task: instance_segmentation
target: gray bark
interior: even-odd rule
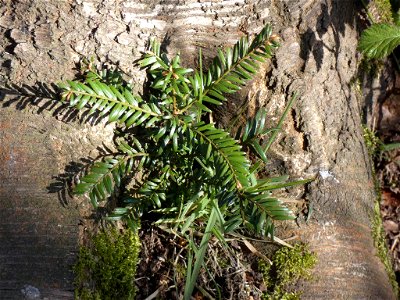
[[[356,46],[358,35],[353,1],[329,1],[306,0],[297,1],[235,0],[206,2],[192,0],[160,1],[106,1],[2,1],[0,7],[1,56],[0,83],[32,86],[41,82],[50,83],[73,77],[75,64],[84,56],[95,55],[99,61],[118,65],[122,71],[137,79],[138,90],[144,79],[143,74],[133,64],[151,35],[160,38],[169,52],[181,51],[183,62],[195,67],[198,47],[208,59],[214,55],[216,47],[231,45],[243,34],[259,32],[265,22],[270,22],[282,39],[282,45],[272,63],[263,66],[261,75],[252,82],[249,89],[241,92],[227,107],[227,112],[235,111],[244,97],[249,103],[249,115],[263,105],[272,110],[281,110],[292,91],[299,90],[301,95],[285,128],[285,141],[291,149],[276,147],[274,151],[291,175],[307,177],[320,174],[317,181],[310,185],[307,196],[315,211],[309,223],[292,230],[310,243],[319,256],[319,264],[314,270],[315,280],[304,284],[303,299],[394,299],[385,271],[375,253],[370,232],[370,219],[374,198],[370,168],[361,133],[360,118],[362,103],[351,84],[357,70]],[[77,201],[70,199],[68,206],[62,207],[55,194],[46,195],[46,188],[52,181],[51,176],[63,173],[65,165],[87,155],[96,156],[95,147],[110,139],[110,128],[99,125],[95,127],[75,121],[65,123],[62,116],[55,118],[48,110],[37,115],[38,104],[21,110],[14,104],[0,110],[0,180],[0,206],[5,209],[0,222],[0,257],[5,263],[1,263],[0,292],[16,299],[25,284],[31,284],[53,299],[71,296],[71,277],[68,268],[73,258],[67,254],[76,250],[78,235],[78,213],[75,208]],[[56,262],[49,254],[50,249],[59,251]],[[3,246],[7,238],[24,242],[20,245],[16,242]],[[37,269],[25,267],[33,260],[37,263]],[[38,247],[41,243],[45,245],[41,251]],[[30,246],[35,251],[25,251]]]

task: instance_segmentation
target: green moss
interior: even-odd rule
[[[394,292],[398,299],[399,293],[399,287],[397,282],[395,273],[393,269],[393,265],[390,257],[391,257],[387,247],[385,233],[383,228],[383,224],[380,210],[381,194],[381,189],[380,184],[376,177],[375,168],[373,162],[374,158],[381,153],[383,144],[381,140],[378,138],[374,132],[365,126],[363,126],[364,134],[364,140],[369,154],[371,159],[371,170],[374,182],[374,187],[376,195],[376,199],[374,205],[373,215],[371,217],[371,224],[372,236],[374,243],[374,245],[377,250],[377,255],[380,259],[384,266],[387,273]]]
[[[274,255],[272,259],[272,265],[264,261],[259,261],[259,272],[263,275],[264,283],[267,287],[267,291],[263,294],[263,299],[270,300],[279,300],[277,299],[291,300],[300,299],[300,292],[289,292],[286,290],[300,279],[304,279],[308,280],[311,279],[311,270],[315,265],[317,260],[316,255],[309,250],[306,244],[299,243],[292,248],[284,247],[278,250]]]
[[[380,153],[383,145],[382,141],[377,137],[375,133],[366,126],[363,126],[363,133],[364,139],[367,149],[368,152],[371,158],[372,159],[376,158]]]
[[[391,0],[374,0],[369,2],[368,6],[368,10],[373,19],[372,21],[375,23],[384,23],[393,24],[393,14],[392,7],[390,1]]]
[[[114,299],[134,299],[136,290],[134,283],[140,248],[140,242],[137,233],[131,230],[127,230],[122,233],[114,227],[110,229],[102,231],[91,238],[91,245],[88,247],[81,247],[79,254],[78,261],[74,267],[76,289],[75,290],[75,298],[84,300],[89,299],[103,300]]]
[[[377,250],[377,254],[380,259],[384,265],[395,294],[398,299],[399,289],[395,273],[392,266],[392,262],[390,258],[390,254],[387,247],[385,233],[383,229],[383,225],[381,216],[380,211],[380,207],[379,202],[381,201],[376,201],[374,207],[374,215],[372,219],[372,234],[375,246]]]

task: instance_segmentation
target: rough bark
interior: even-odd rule
[[[226,112],[235,111],[244,97],[249,103],[249,115],[262,105],[278,111],[292,91],[299,90],[301,96],[285,129],[287,137],[285,141],[291,150],[275,148],[275,155],[294,176],[313,176],[319,173],[318,180],[310,185],[307,196],[315,211],[309,223],[294,229],[318,253],[319,263],[315,270],[315,280],[304,284],[303,299],[394,299],[385,271],[375,253],[370,232],[370,219],[374,198],[370,168],[361,133],[360,118],[362,104],[351,85],[357,66],[356,46],[358,35],[353,1],[327,1],[305,0],[296,1],[236,0],[206,2],[193,0],[113,1],[6,1],[0,3],[1,61],[0,82],[31,86],[41,82],[54,82],[73,76],[75,63],[83,56],[95,55],[101,62],[118,64],[122,71],[138,79],[138,87],[143,80],[143,76],[133,64],[143,49],[150,35],[159,37],[169,52],[181,51],[183,61],[194,66],[199,46],[207,58],[214,54],[215,47],[233,44],[240,35],[259,31],[265,22],[271,22],[282,38],[282,46],[271,64],[264,65],[262,74],[250,85],[250,89],[241,92],[228,106]],[[48,112],[37,114],[37,105],[18,111],[15,104],[0,110],[1,141],[0,164],[0,206],[5,208],[0,224],[0,257],[4,262],[0,275],[0,292],[16,299],[25,283],[37,286],[46,296],[54,290],[71,291],[68,267],[70,261],[65,252],[76,249],[78,215],[71,202],[66,208],[61,205],[54,194],[46,195],[46,188],[52,181],[51,177],[61,173],[67,163],[95,153],[87,151],[111,136],[103,126],[92,127],[74,122],[65,123]],[[22,244],[10,244],[8,248],[4,246],[6,239],[17,235]],[[49,254],[49,248],[62,252],[55,262]],[[33,259],[38,265],[37,269],[25,268]],[[33,251],[25,251],[26,243],[31,243]],[[40,250],[34,246],[44,242],[46,247]],[[23,224],[29,224],[30,230],[24,230]]]

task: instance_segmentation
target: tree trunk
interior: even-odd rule
[[[83,57],[94,55],[103,63],[118,64],[121,70],[137,79],[139,87],[144,80],[143,73],[134,66],[133,61],[138,58],[150,36],[157,36],[170,53],[180,51],[183,62],[195,67],[198,49],[202,47],[206,60],[214,55],[216,47],[231,45],[243,34],[258,32],[266,22],[272,23],[276,32],[282,37],[282,45],[272,63],[266,64],[260,76],[252,82],[249,89],[239,93],[225,109],[227,113],[236,111],[241,99],[248,99],[249,115],[261,106],[279,110],[293,91],[298,90],[301,96],[285,129],[285,141],[291,153],[277,145],[275,153],[292,175],[307,177],[319,174],[318,180],[311,184],[306,195],[315,210],[309,223],[294,229],[318,253],[319,263],[314,271],[315,279],[304,284],[303,299],[395,299],[386,274],[375,253],[370,225],[374,196],[370,167],[362,137],[360,113],[363,104],[350,84],[357,72],[356,46],[358,37],[354,1],[319,1],[231,0],[210,2],[193,0],[114,1],[82,1],[0,0],[0,31],[3,37],[0,43],[0,83],[29,88],[41,83],[53,83],[73,76],[75,64]],[[10,95],[4,95],[3,104],[11,104],[0,109],[0,203],[1,207],[0,236],[0,293],[3,299],[19,298],[24,285],[34,286],[45,296],[55,299],[72,297],[70,266],[76,253],[79,215],[76,206],[84,204],[70,198],[67,206],[54,194],[48,194],[46,187],[55,190],[55,176],[65,173],[65,166],[83,157],[96,155],[95,147],[111,139],[110,128],[99,124],[95,127],[75,121],[67,121],[69,115],[54,114],[41,102],[35,105],[19,97],[14,104]]]

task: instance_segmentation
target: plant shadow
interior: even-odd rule
[[[38,115],[46,111],[50,112],[51,116],[64,123],[71,123],[76,122],[80,124],[87,123],[93,126],[97,125],[105,118],[97,113],[89,115],[88,113],[81,113],[76,109],[68,104],[64,103],[60,100],[60,91],[57,85],[39,82],[33,86],[25,85],[20,86],[13,84],[8,84],[5,86],[0,86],[0,106],[4,108],[13,107],[17,110],[21,111],[26,110],[33,111]],[[64,207],[68,206],[73,196],[72,188],[74,184],[78,179],[78,175],[83,173],[94,161],[113,152],[103,144],[102,147],[96,147],[99,154],[97,158],[86,157],[80,158],[78,162],[72,161],[65,166],[64,171],[57,175],[52,177],[53,181],[46,188],[48,193],[56,193],[59,203]]]
[[[97,157],[83,157],[79,159],[79,162],[71,161],[65,166],[64,171],[57,175],[52,177],[54,181],[46,187],[48,193],[56,193],[59,201],[61,205],[65,207],[69,205],[71,200],[74,197],[73,186],[79,182],[79,178],[83,174],[92,166],[94,162],[98,161],[105,157],[112,155],[113,151],[103,144],[103,145],[96,148],[97,152],[99,153]],[[101,208],[100,213],[101,215]]]
[[[64,172],[52,177],[53,181],[47,188],[48,193],[57,193],[58,199],[60,203],[64,206],[68,205],[70,201],[69,201],[73,196],[73,185],[76,180],[77,175],[81,173],[85,169],[87,165],[91,164],[93,160],[89,158],[81,158],[80,162],[76,162],[72,161],[67,164],[64,169]]]
[[[56,84],[49,84],[41,82],[38,82],[34,85],[30,86],[25,84],[21,86],[16,85],[11,83],[4,86],[0,86],[0,103],[3,108],[12,107],[20,111],[29,109],[33,109],[37,114],[41,114],[45,111],[50,112],[53,117],[65,123],[77,122],[81,124],[88,123],[93,126],[98,124],[105,118],[97,112],[89,115],[88,112],[81,113],[76,109],[68,104],[61,101],[60,90]]]

